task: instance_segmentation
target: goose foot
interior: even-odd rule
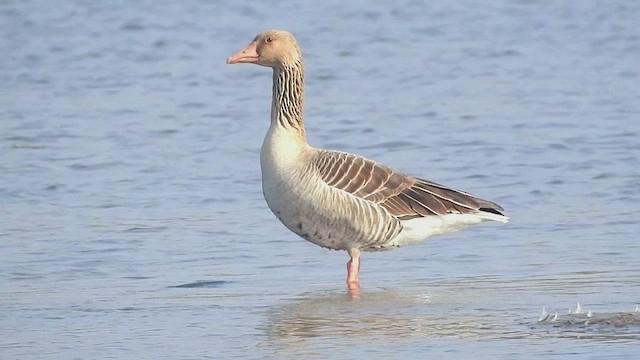
[[[348,273],[346,281],[349,290],[357,290],[360,288],[359,283],[359,279],[358,274],[359,276],[360,260],[360,250],[356,249],[352,249],[348,251],[350,258],[347,264],[347,269]]]

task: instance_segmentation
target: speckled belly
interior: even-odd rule
[[[297,184],[305,184],[298,187],[272,181],[267,184],[263,184],[265,198],[271,210],[286,227],[299,236],[317,245],[334,250],[347,250],[357,248],[365,251],[384,250],[384,244],[398,234],[402,226],[393,219],[388,219],[389,215],[371,207],[368,203],[343,192],[319,184],[314,186],[312,181],[298,181]]]

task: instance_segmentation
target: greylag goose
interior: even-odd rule
[[[347,266],[347,285],[350,290],[359,289],[360,254],[364,251],[382,251],[417,242],[432,236],[451,232],[486,221],[508,222],[502,208],[495,203],[430,181],[404,174],[387,166],[354,154],[311,147],[307,142],[303,118],[303,100],[304,80],[303,61],[300,49],[293,35],[285,31],[271,30],[257,35],[248,46],[228,58],[227,64],[250,63],[273,68],[273,92],[270,125],[261,149],[262,184],[264,197],[271,211],[291,231],[314,244],[330,249],[347,251],[350,257]]]

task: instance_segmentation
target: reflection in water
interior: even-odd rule
[[[494,325],[489,323],[485,317],[467,313],[451,314],[451,308],[457,308],[455,300],[451,302],[441,301],[428,293],[403,293],[386,290],[379,291],[339,292],[322,292],[306,296],[276,309],[270,313],[264,328],[268,346],[280,354],[285,353],[299,355],[310,349],[318,349],[318,342],[325,342],[346,347],[357,344],[383,344],[392,339],[396,342],[406,340],[434,337],[477,337],[484,332],[496,332]]]
[[[271,310],[262,329],[267,340],[266,346],[278,353],[294,354],[299,355],[327,344],[347,348],[351,346],[364,344],[377,345],[389,340],[423,342],[429,340],[449,338],[476,340],[534,339],[559,338],[616,341],[640,340],[640,313],[597,314],[591,318],[572,317],[560,316],[560,322],[538,322],[538,316],[533,309],[514,308],[512,301],[519,303],[524,290],[535,288],[551,294],[553,288],[567,286],[567,281],[579,282],[584,275],[574,275],[552,281],[545,277],[524,279],[520,278],[462,278],[445,280],[438,283],[432,282],[430,286],[415,286],[409,288],[419,290],[363,290],[356,292],[326,291],[302,295],[297,299]]]

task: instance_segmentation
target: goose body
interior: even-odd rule
[[[273,94],[270,126],[261,149],[261,162],[263,194],[270,209],[287,228],[301,237],[317,245],[330,249],[347,251],[351,258],[347,266],[348,271],[347,282],[349,289],[358,289],[359,256],[362,251],[382,251],[417,242],[435,235],[451,232],[486,221],[507,222],[508,218],[502,214],[503,209],[497,204],[439,184],[404,174],[391,168],[360,156],[338,151],[318,149],[308,145],[302,117],[304,84],[304,73],[301,53],[294,37],[288,32],[272,30],[258,35],[248,46],[229,58],[228,63],[253,63],[273,68]]]

